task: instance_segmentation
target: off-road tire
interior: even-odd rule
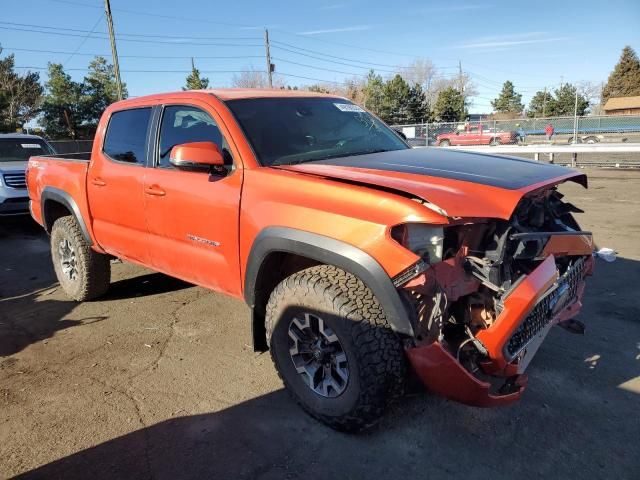
[[[349,432],[355,432],[374,424],[393,400],[403,395],[406,377],[406,362],[401,342],[397,334],[392,330],[378,301],[370,290],[360,279],[334,266],[318,265],[296,273],[283,280],[271,293],[266,310],[266,330],[272,358],[277,370],[287,389],[297,403],[312,416],[334,429]],[[349,361],[349,378],[345,391],[335,398],[323,397],[311,389],[296,371],[289,350],[289,324],[293,316],[304,312],[317,313],[338,337]]]
[[[108,256],[93,251],[86,240],[76,220],[71,216],[67,216],[56,219],[51,232],[51,253],[55,272],[61,287],[67,296],[76,301],[84,301],[96,298],[106,293],[110,282],[110,261]],[[62,269],[59,245],[65,238],[74,249],[77,269],[76,278],[72,280],[65,275]]]

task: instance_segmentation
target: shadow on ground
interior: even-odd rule
[[[74,302],[49,298],[51,294],[56,293],[59,288],[50,259],[49,238],[40,226],[28,216],[0,218],[0,238],[2,245],[0,252],[0,358],[17,353],[33,343],[51,338],[55,333],[68,328],[104,320],[109,317],[103,315],[74,320],[64,319],[78,304]],[[192,285],[159,273],[150,273],[113,282],[107,295],[97,301],[132,298],[171,292],[191,287]]]
[[[176,291],[193,287],[193,285],[175,278],[159,273],[150,273],[117,281],[110,284],[109,290],[105,296],[101,297],[98,301],[102,301],[117,300],[138,297],[142,297]]]
[[[513,478],[515,473],[521,478],[635,478],[640,470],[640,448],[638,444],[640,389],[624,387],[640,380],[640,314],[634,287],[640,283],[640,262],[622,259],[613,265],[598,264],[597,276],[590,282],[581,319],[588,325],[587,336],[576,336],[555,328],[531,367],[529,389],[520,403],[510,407],[486,410],[462,406],[427,394],[406,398],[388,413],[377,428],[360,435],[345,435],[334,432],[306,416],[281,389],[220,411],[166,420],[81,451],[21,475],[23,479],[63,479],[160,478],[172,479],[231,478],[397,478],[409,475],[416,476],[483,478]]]

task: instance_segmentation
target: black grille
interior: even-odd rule
[[[4,174],[3,176],[5,185],[9,187],[18,189],[22,189],[26,188],[25,173],[12,173],[10,174]]]
[[[585,258],[581,257],[572,264],[569,268],[559,279],[552,292],[541,299],[520,325],[510,339],[506,348],[506,352],[509,360],[522,350],[536,335],[546,327],[553,317],[552,311],[558,312],[574,302],[577,296],[578,288],[580,282],[584,275]]]

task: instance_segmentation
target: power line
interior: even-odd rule
[[[131,14],[176,20],[213,24],[244,29],[251,28],[261,28],[255,25],[244,24],[214,21],[210,19],[177,16],[173,15],[167,15],[141,11],[119,8],[114,8],[113,11]],[[355,45],[312,37],[294,32],[281,29],[272,28],[271,30],[309,40],[329,44],[361,50],[405,57],[418,58],[418,56],[401,52],[396,52]],[[96,5],[92,5],[81,2],[70,0],[49,0],[58,3],[62,3],[91,8],[100,8]]]
[[[346,85],[350,82],[342,81],[342,82],[327,80],[311,77],[297,75],[285,73],[283,72],[276,72],[280,75],[284,75],[283,76],[301,79],[315,81],[323,83],[327,83],[339,85]]]
[[[225,26],[243,28],[257,28],[255,25],[241,24],[222,22],[201,18],[185,17],[170,15],[159,14],[146,11],[147,12],[118,8],[114,8],[113,11],[137,15],[139,15],[172,20],[178,20],[212,24]],[[95,5],[69,0],[48,0],[57,3],[62,3],[85,7],[92,8],[102,8]]]
[[[89,38],[89,34],[93,33],[93,32],[100,23],[102,21],[103,15],[101,12],[98,19],[95,23],[87,36],[84,37],[78,46],[63,63],[63,66],[69,62],[77,53],[82,47],[85,43],[88,38]]]
[[[324,56],[354,63],[357,63],[369,65],[396,68],[398,65],[385,64],[370,62],[354,59],[347,58],[328,54],[314,50],[304,48],[293,45],[275,40],[271,42],[278,45],[282,45],[289,48],[301,51],[312,53],[318,55]]]
[[[243,44],[223,43],[219,43],[183,42],[185,41],[176,42],[156,40],[130,39],[129,38],[119,38],[118,41],[143,43],[160,44],[165,44],[177,46],[183,45],[202,46],[214,46],[237,47],[263,47],[259,44]],[[85,38],[85,35],[80,34],[56,32],[54,31],[46,31],[22,28],[14,27],[8,27],[0,26],[0,29],[16,31],[21,31],[51,35]],[[89,35],[88,38],[104,40],[108,40],[108,36],[97,36],[93,35]]]
[[[122,70],[123,73],[191,73],[191,70],[139,70]],[[201,73],[209,74],[220,73],[252,73],[256,70],[200,70]],[[14,68],[24,69],[41,70],[48,70],[48,67],[40,66],[15,66]],[[73,68],[65,68],[65,70],[72,71],[88,71],[88,68],[75,67]]]
[[[272,49],[273,48],[309,58],[320,60],[325,62],[358,68],[369,70],[374,68],[370,66],[356,65],[351,63],[347,63],[329,59],[316,56],[301,52],[298,52],[290,49],[275,45],[272,45]],[[395,73],[398,71],[394,70],[374,69],[379,72],[391,73]]]
[[[277,61],[295,65],[313,69],[335,73],[339,73],[347,75],[362,77],[367,77],[367,74],[348,72],[320,67],[302,63],[300,63],[280,58],[272,57],[272,59]],[[392,72],[395,73],[397,72]]]
[[[368,51],[376,53],[380,53],[399,56],[414,58],[418,58],[417,55],[383,50],[366,47],[358,46],[350,44],[317,38],[284,30],[278,29],[272,29],[275,31],[311,40],[350,48]]]
[[[67,55],[71,54],[74,52],[66,51],[39,49],[31,49],[1,46],[5,50],[38,53],[58,54]],[[156,59],[187,59],[192,57],[192,55],[159,56],[157,55],[119,55],[120,58],[133,58]],[[235,59],[258,58],[264,58],[264,55],[236,55],[218,56],[196,55],[192,58],[199,59]],[[74,55],[81,56],[97,56],[108,57],[111,53],[93,53],[79,52]]]
[[[180,35],[156,34],[145,34],[120,32],[118,36],[126,36],[148,38],[171,38],[178,39],[201,40],[227,40],[231,39],[236,40],[260,40],[260,37],[231,37],[227,36],[223,37],[196,36]],[[96,25],[90,30],[78,29],[65,27],[33,24],[0,21],[0,24],[21,27],[26,27],[53,30],[56,31],[63,31],[79,33],[91,34],[95,33],[103,35],[108,35],[108,32],[94,32]]]
[[[348,72],[340,70],[331,69],[292,61],[280,58],[273,57],[273,59],[282,62],[295,65],[333,73],[339,73],[353,76],[367,78],[368,74]],[[449,79],[450,77],[441,76],[437,75],[433,75],[432,78],[438,78]],[[387,72],[399,74],[399,70],[394,71],[389,71]]]

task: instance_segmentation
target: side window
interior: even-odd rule
[[[103,151],[110,157],[115,160],[135,164],[145,165],[145,158],[147,134],[152,108],[139,108],[135,109],[125,110],[113,113],[109,122],[103,146]]]
[[[220,131],[215,122],[208,113],[195,107],[185,106],[168,106],[164,108],[160,129],[159,150],[158,167],[173,168],[170,162],[170,152],[174,146],[185,143],[209,141],[218,145],[228,165],[233,163],[226,143]]]

